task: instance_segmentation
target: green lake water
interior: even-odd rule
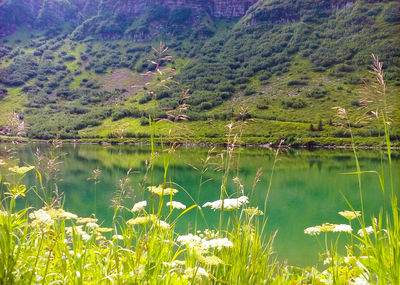
[[[206,202],[219,199],[222,173],[214,169],[217,165],[210,165],[202,180],[207,182],[199,189],[201,163],[207,156],[208,148],[192,147],[180,147],[169,159],[167,153],[158,148],[153,172],[148,174],[148,180],[143,185],[143,178],[151,153],[150,147],[125,145],[110,146],[70,144],[62,147],[59,152],[64,153],[59,176],[62,180],[58,182],[59,191],[65,193],[65,201],[64,208],[81,216],[89,216],[94,212],[104,226],[110,225],[113,213],[112,200],[118,192],[120,182],[131,168],[129,180],[126,184],[128,197],[123,200],[124,205],[131,208],[135,202],[150,198],[145,186],[162,184],[164,172],[164,161],[170,161],[166,180],[177,184],[175,188],[182,189],[173,199],[189,206],[194,204],[193,199],[201,206]],[[278,230],[274,245],[274,249],[279,259],[293,265],[304,266],[313,265],[318,262],[320,250],[316,239],[303,233],[305,228],[326,222],[339,223],[346,223],[345,219],[338,215],[338,211],[349,209],[345,197],[357,211],[361,209],[357,178],[355,175],[343,174],[357,170],[352,150],[283,150],[278,157],[266,213],[268,217],[267,232],[271,234]],[[236,184],[231,181],[237,174],[244,186],[244,194],[250,197],[250,205],[263,209],[266,192],[270,180],[272,167],[275,157],[275,150],[252,148],[244,148],[236,159],[238,165],[228,179],[227,190],[234,197],[238,197]],[[378,213],[383,204],[383,197],[376,174],[369,173],[362,176],[364,207],[367,218]],[[43,155],[48,152],[50,145],[42,144],[16,145],[17,155],[23,162],[34,164],[34,154],[37,147]],[[359,159],[362,170],[379,170],[381,166],[380,153],[374,150],[359,151]],[[178,233],[192,232],[195,225],[196,210],[192,210],[182,217],[176,227]],[[215,228],[218,222],[219,213],[205,207],[205,221],[199,216],[198,229]],[[394,182],[399,190],[400,157],[395,155],[393,159]],[[94,181],[88,179],[96,168],[102,169],[98,184],[94,185]],[[40,208],[40,202],[31,194],[23,202]],[[253,193],[250,194],[255,175],[261,167],[262,173]],[[354,228],[355,233],[359,228],[356,222]],[[385,163],[384,170],[388,170]],[[215,151],[221,152],[222,148]]]

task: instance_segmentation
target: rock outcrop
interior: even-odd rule
[[[69,0],[60,0],[56,1],[52,0],[0,0],[0,36],[4,36],[13,32],[18,27],[23,25],[30,27],[56,26],[64,22],[69,22],[78,25],[94,16],[110,16],[130,18],[133,19],[138,18],[151,5],[156,6],[165,7],[171,11],[182,8],[189,9],[193,15],[206,11],[211,17],[228,19],[237,18],[244,16],[249,7],[258,0]]]

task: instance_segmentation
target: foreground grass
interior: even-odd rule
[[[328,224],[318,225],[305,229],[305,233],[316,237],[316,242],[321,243],[321,263],[318,268],[298,268],[278,262],[273,252],[273,236],[267,238],[264,233],[268,218],[263,215],[264,209],[248,207],[250,193],[245,192],[238,176],[233,180],[238,187],[234,194],[227,196],[226,180],[234,165],[235,150],[229,146],[223,153],[225,158],[222,166],[221,200],[199,205],[193,200],[193,204],[185,206],[174,200],[174,194],[185,189],[174,189],[175,185],[166,180],[159,186],[152,185],[151,170],[152,166],[151,159],[148,168],[148,175],[142,190],[151,194],[147,200],[141,201],[134,200],[122,201],[122,195],[113,201],[114,215],[111,227],[105,229],[95,217],[79,217],[63,210],[56,189],[51,188],[52,169],[43,173],[40,166],[17,166],[23,163],[4,156],[0,161],[1,180],[0,245],[0,279],[3,284],[159,284],[381,284],[398,284],[400,268],[400,229],[398,219],[396,192],[389,180],[382,190],[393,191],[389,204],[383,206],[381,214],[370,219],[349,205],[348,211],[340,214],[349,221],[343,224]],[[197,229],[184,235],[177,234],[173,228],[188,211],[199,211],[198,219],[207,214],[206,206],[220,212],[220,224],[214,229]],[[23,199],[28,191],[34,191],[42,200],[44,206],[40,209],[28,207],[18,211],[15,205],[18,199]],[[28,189],[22,184],[23,176],[36,172],[38,182],[35,187]],[[338,246],[338,239],[346,239],[346,251]],[[126,180],[121,182],[120,193],[130,183]],[[50,155],[47,161],[57,162],[58,157]],[[207,156],[203,168],[209,167],[210,156]],[[168,172],[168,157],[164,162],[165,172]],[[96,186],[97,177],[95,172],[92,178]],[[363,174],[359,171],[353,175]]]

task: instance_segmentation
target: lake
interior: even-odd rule
[[[181,191],[173,198],[189,206],[194,204],[193,200],[202,206],[205,202],[219,200],[222,172],[216,170],[219,158],[211,159],[207,170],[202,177],[203,184],[199,191],[199,182],[201,177],[202,161],[206,159],[209,148],[195,147],[180,147],[173,155],[156,146],[158,156],[154,159],[153,170],[148,172],[147,181],[142,182],[151,156],[150,146],[118,145],[108,146],[76,144],[66,144],[57,150],[57,154],[64,153],[60,168],[58,190],[65,193],[64,209],[82,216],[89,216],[94,212],[104,226],[110,226],[113,213],[112,201],[120,192],[120,181],[125,177],[130,177],[124,186],[123,204],[130,208],[137,202],[149,198],[149,193],[145,190],[148,185],[157,185],[163,182],[165,161],[169,162],[166,181],[175,183],[175,187]],[[338,215],[338,211],[349,209],[346,198],[356,210],[361,210],[357,176],[345,174],[356,170],[354,157],[352,150],[300,150],[288,149],[281,152],[276,163],[266,214],[268,218],[267,230],[269,234],[279,230],[274,243],[274,248],[279,259],[293,265],[302,266],[315,265],[318,261],[319,246],[315,238],[303,234],[305,228],[326,222],[339,223],[346,223],[345,219]],[[270,182],[272,166],[275,159],[275,150],[256,148],[243,148],[235,158],[227,185],[227,191],[231,194],[236,193],[238,187],[231,179],[238,176],[244,187],[244,192],[250,199],[250,205],[263,209],[267,189]],[[383,197],[376,174],[369,173],[362,176],[364,206],[367,217],[378,213],[383,204]],[[35,153],[38,148],[42,155],[49,155],[50,144],[21,144],[15,146],[17,157],[30,164],[35,164]],[[360,150],[358,153],[361,170],[377,170],[381,168],[380,152],[374,150]],[[194,230],[196,213],[196,209],[186,213],[176,226],[176,231],[183,234]],[[197,229],[213,228],[218,222],[219,213],[205,207],[205,221],[199,215]],[[32,192],[22,203],[40,207],[40,203]],[[398,155],[393,158],[393,170],[398,174],[400,169],[400,159]],[[95,168],[102,170],[97,183],[89,178]],[[258,185],[251,191],[256,172],[262,167]],[[399,186],[399,174],[395,176],[395,185]],[[216,148],[215,153],[221,153],[224,148]],[[355,224],[353,229],[357,231],[360,227]],[[383,167],[387,173],[387,164]]]

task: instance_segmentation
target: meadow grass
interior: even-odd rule
[[[242,185],[240,177],[240,148],[237,148],[248,122],[244,120],[229,124],[226,133],[226,148],[218,153],[211,149],[202,162],[201,175],[211,169],[221,171],[220,199],[198,206],[198,198],[191,197],[192,205],[183,205],[173,199],[177,191],[189,192],[168,179],[169,166],[178,144],[162,144],[161,149],[169,154],[163,160],[164,169],[163,182],[157,186],[153,181],[160,181],[159,177],[154,177],[154,160],[158,155],[154,146],[154,131],[156,127],[150,120],[152,153],[147,162],[141,190],[149,197],[144,200],[127,200],[125,194],[129,185],[129,170],[126,178],[119,181],[120,188],[112,202],[114,209],[113,222],[109,228],[102,227],[96,217],[79,217],[62,209],[63,199],[56,186],[62,154],[58,152],[59,142],[55,141],[49,158],[37,153],[37,165],[31,166],[15,159],[11,148],[0,160],[1,203],[0,208],[0,284],[239,284],[400,284],[400,226],[397,201],[398,191],[392,179],[396,174],[392,168],[388,119],[384,97],[386,88],[379,62],[375,57],[374,74],[379,82],[372,90],[379,93],[383,100],[382,109],[375,112],[375,118],[383,124],[385,133],[381,135],[387,150],[382,149],[382,170],[366,171],[359,168],[357,152],[352,135],[356,171],[347,174],[358,176],[361,209],[353,209],[350,203],[348,209],[339,213],[348,222],[341,224],[326,223],[306,228],[304,233],[313,236],[321,246],[321,267],[299,268],[278,262],[273,250],[274,235],[266,236],[268,199],[276,167],[272,168],[270,183],[265,188],[267,195],[263,209],[248,207],[254,186],[258,182],[257,175],[252,188]],[[361,176],[374,174],[380,180],[382,196],[389,196],[378,216],[370,218],[364,215]],[[180,218],[190,211],[197,211],[199,220],[207,216],[207,207],[219,212],[219,222],[216,228],[199,229],[195,220],[195,230],[182,235],[176,233],[174,229]],[[16,208],[16,201],[32,191],[40,198],[43,206],[40,210],[32,207]],[[182,142],[187,134],[182,124],[171,124],[168,141]],[[35,173],[38,183],[29,189],[23,183],[24,177],[31,172]],[[338,108],[344,127],[352,132],[345,109]],[[175,122],[184,115],[185,107],[183,102],[176,113],[171,115],[170,121]],[[339,239],[346,239],[345,254],[339,246]],[[384,163],[389,165],[389,180],[385,180]],[[228,181],[233,175],[234,189],[227,189]],[[92,179],[95,186],[100,173],[93,173]],[[274,166],[278,161],[280,147],[276,151]],[[360,229],[356,234],[353,230],[356,224]],[[205,182],[201,178],[198,192]]]

